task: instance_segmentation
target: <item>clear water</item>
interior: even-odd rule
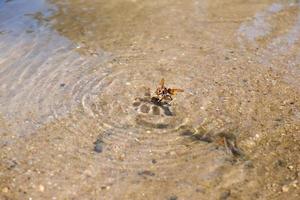
[[[0,1],[0,140],[3,169],[1,187],[10,189],[2,195],[19,199],[33,198],[60,199],[68,198],[96,199],[167,199],[176,196],[180,199],[200,199],[237,198],[241,195],[256,194],[263,198],[267,192],[256,192],[262,182],[253,179],[260,169],[249,167],[249,157],[234,157],[222,144],[223,138],[220,133],[233,135],[240,148],[249,155],[257,148],[261,139],[275,130],[274,123],[279,116],[287,119],[292,127],[298,127],[299,117],[299,47],[300,23],[298,2],[277,2],[263,1],[259,3],[228,1],[187,1],[171,0],[157,1],[121,0],[105,1],[99,0],[87,1],[71,0],[55,1],[37,0],[30,2],[24,0]],[[165,78],[167,86],[184,89],[185,93],[178,93],[168,107],[161,107],[147,101],[147,87],[153,94],[161,78]],[[94,153],[94,143],[97,139],[103,143],[103,153]],[[292,107],[280,107],[284,101],[293,102]],[[196,136],[208,136],[212,142],[200,140]],[[13,169],[7,169],[14,161],[19,164]],[[276,129],[285,128],[285,124],[279,124]]]

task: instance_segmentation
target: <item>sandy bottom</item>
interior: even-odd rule
[[[143,0],[94,0],[88,1],[72,0],[38,0],[28,4],[26,0],[15,1],[0,1],[0,199],[125,199],[185,200],[276,199],[300,200],[300,1],[254,1],[165,0],[159,1]],[[167,87],[184,89],[184,93],[178,93],[170,103],[161,103],[151,100],[162,77]]]

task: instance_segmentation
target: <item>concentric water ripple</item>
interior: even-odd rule
[[[68,129],[75,134],[85,134],[84,130],[89,130],[86,124],[80,122],[85,120],[92,121],[99,131],[99,135],[107,147],[107,161],[102,162],[107,168],[119,169],[138,170],[146,167],[151,160],[155,158],[159,160],[157,166],[167,168],[186,162],[187,157],[200,154],[202,145],[190,149],[184,145],[176,129],[186,123],[186,118],[191,112],[189,108],[173,105],[167,108],[161,108],[149,102],[142,102],[140,107],[132,106],[137,98],[144,98],[145,88],[147,84],[153,87],[153,83],[145,82],[145,77],[152,73],[159,74],[159,71],[147,70],[143,68],[129,69],[121,66],[117,67],[105,62],[109,60],[110,56],[101,50],[97,50],[97,57],[78,54],[75,45],[46,26],[41,26],[28,15],[17,23],[16,27],[8,22],[2,24],[1,28],[11,33],[3,34],[1,42],[1,55],[5,55],[1,59],[1,83],[3,94],[1,98],[3,116],[10,122],[10,127],[17,135],[28,135],[43,125],[70,115],[71,123]],[[142,112],[141,106],[146,107],[150,112]],[[137,145],[141,147],[130,149],[128,145]],[[73,115],[74,110],[81,110]],[[25,31],[29,29],[34,31]],[[114,148],[118,149],[117,153]]]
[[[74,191],[74,195],[84,187],[88,196],[94,187],[104,193],[110,189],[108,196],[118,197],[142,184],[141,193],[146,190],[159,191],[162,185],[167,184],[172,192],[182,189],[187,193],[204,196],[210,193],[217,197],[221,189],[238,190],[241,183],[248,184],[248,174],[253,172],[245,164],[246,156],[239,150],[249,144],[241,139],[250,139],[249,145],[255,145],[251,138],[267,130],[261,126],[263,120],[273,125],[273,117],[259,116],[269,112],[268,98],[277,97],[271,87],[274,81],[273,74],[251,63],[249,49],[257,49],[261,59],[285,55],[284,50],[291,50],[298,56],[296,45],[299,30],[297,4],[273,4],[252,18],[246,18],[256,7],[242,18],[224,11],[227,4],[195,1],[189,2],[176,1],[159,3],[115,0],[111,4],[104,1],[40,1],[32,7],[21,0],[18,4],[10,3],[2,5],[11,9],[0,9],[0,119],[6,133],[0,144],[6,152],[5,162],[14,158],[26,175],[17,176],[15,184],[31,182],[28,187],[44,185],[44,195],[50,187],[57,192],[56,186],[46,185],[51,181],[67,191]],[[167,87],[185,89],[168,104],[153,101],[154,92],[161,78],[165,78]],[[280,13],[290,9],[294,22],[277,29],[276,17],[281,17]],[[123,14],[117,10],[127,8],[128,20],[123,21]],[[34,177],[35,169],[45,172],[29,180],[26,176]],[[14,15],[7,10],[13,10],[15,5],[19,14]],[[231,35],[237,30],[239,42]],[[153,23],[154,31],[147,27],[148,22]],[[225,30],[224,35],[219,33],[220,27]],[[127,27],[114,27],[124,23]],[[155,25],[165,19],[159,27]],[[242,10],[249,4],[242,4]],[[102,48],[113,51],[107,53]],[[280,98],[275,106],[282,102]],[[236,42],[243,46],[238,48]],[[13,149],[24,149],[20,152]]]
[[[178,156],[170,159],[168,153],[174,154],[177,150],[182,151],[181,156],[183,160],[188,153],[188,149],[184,147],[176,129],[185,122],[184,113],[177,114],[176,106],[170,106],[170,113],[172,110],[172,116],[166,115],[163,109],[151,103],[149,96],[145,97],[144,94],[146,90],[140,86],[142,82],[143,73],[147,74],[148,72],[140,72],[132,71],[126,68],[126,72],[119,68],[118,72],[109,74],[102,79],[96,78],[84,84],[80,83],[74,87],[74,98],[81,102],[82,113],[78,116],[73,114],[73,124],[77,123],[82,118],[91,118],[100,130],[99,136],[107,148],[106,153],[108,160],[102,163],[108,167],[123,169],[132,169],[137,170],[147,166],[151,157],[161,157],[165,155],[160,165],[164,164],[168,167],[175,163],[180,164],[178,161]],[[141,101],[139,107],[133,105],[133,103],[139,101],[139,98],[143,99],[149,98],[148,102]],[[142,105],[149,108],[149,113],[142,113],[140,108]],[[160,110],[160,114],[154,114],[150,111],[155,107]],[[90,129],[82,123],[78,128],[85,130]],[[129,148],[132,144],[136,148]],[[80,131],[75,129],[71,131]]]
[[[10,123],[10,126],[17,135],[26,135],[32,132],[41,125],[51,121],[54,119],[65,115],[75,107],[80,104],[81,99],[88,91],[76,91],[77,95],[73,95],[73,88],[78,84],[84,84],[89,82],[95,77],[101,77],[108,73],[106,68],[100,68],[100,65],[111,57],[106,53],[98,49],[98,56],[82,56],[76,50],[76,46],[65,38],[58,35],[57,33],[46,26],[42,26],[28,14],[45,11],[43,15],[47,15],[46,3],[36,4],[36,7],[30,6],[26,6],[27,2],[24,1],[24,7],[17,6],[20,10],[19,14],[11,18],[3,19],[11,13],[6,13],[14,9],[13,4],[7,4],[12,9],[3,8],[4,15],[2,15],[0,29],[4,33],[0,35],[1,39],[0,45],[1,56],[0,60],[1,64],[0,80],[1,86],[1,112]]]

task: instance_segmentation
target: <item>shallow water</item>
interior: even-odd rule
[[[24,0],[0,1],[0,96],[1,196],[8,199],[161,199],[266,199],[299,198],[299,163],[299,128],[300,120],[299,103],[300,81],[299,61],[300,10],[298,1],[261,1],[257,2],[227,1],[165,0],[161,1],[117,0],[109,1],[95,0],[86,2],[77,0],[51,1],[36,0],[30,3]],[[161,78],[165,78],[167,86],[185,89],[184,93],[179,93],[169,105],[157,105],[149,100],[148,88],[153,95]],[[271,168],[280,159],[288,165],[280,169]],[[289,188],[288,192],[281,192],[284,185]]]

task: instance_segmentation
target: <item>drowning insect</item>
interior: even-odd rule
[[[159,87],[156,89],[155,94],[157,95],[158,101],[159,102],[163,101],[161,100],[171,101],[173,100],[172,95],[174,95],[179,92],[184,92],[184,90],[182,89],[169,88],[165,87],[164,83],[165,83],[164,77],[163,80],[162,78],[159,84]]]

